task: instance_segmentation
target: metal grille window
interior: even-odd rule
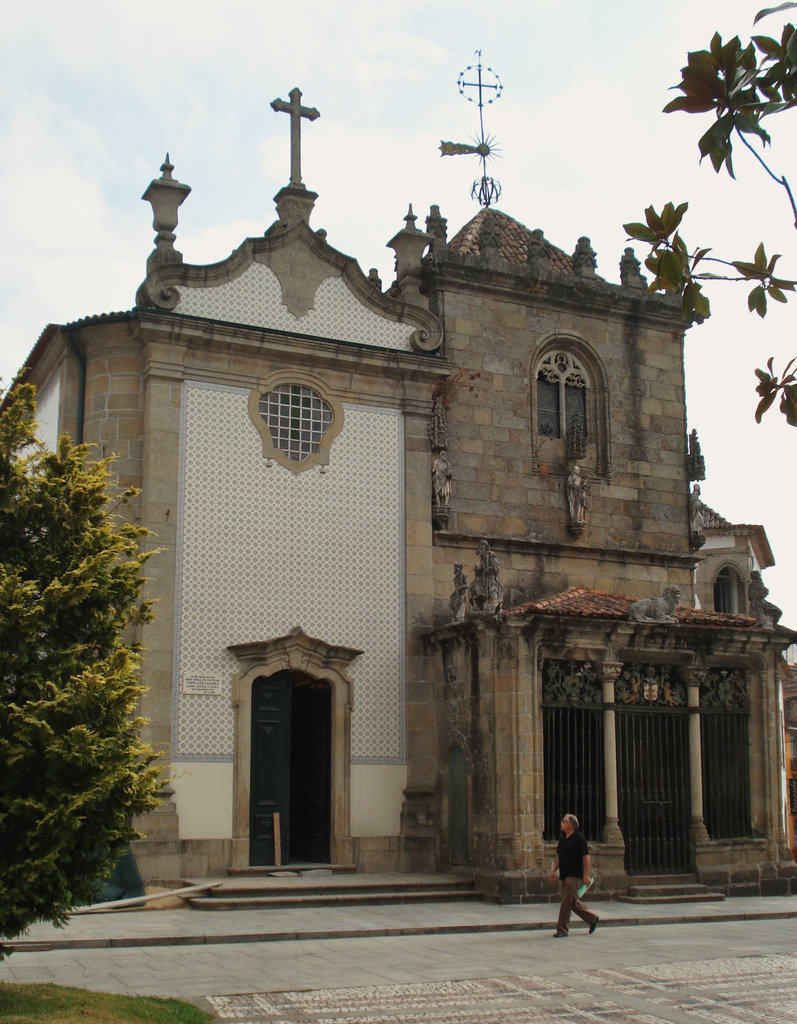
[[[579,819],[581,830],[589,840],[599,840],[605,821],[604,760],[601,686],[591,663],[549,659],[543,662],[544,825],[543,838],[553,842],[559,837],[561,817],[566,813],[575,813]]]
[[[750,702],[746,675],[741,671],[716,669],[708,672],[700,687],[700,711],[704,820],[710,839],[745,837],[752,835],[749,784],[749,742],[748,733]]]
[[[566,437],[575,420],[579,419],[584,437],[587,433],[586,404],[587,375],[582,368],[570,354],[559,351],[548,356],[541,365],[537,375],[537,430],[539,435],[545,437]]]
[[[318,451],[322,440],[333,419],[332,410],[315,391],[305,386],[296,384],[281,384],[259,399],[259,410],[269,429],[274,447],[284,452],[294,461],[301,461]]]

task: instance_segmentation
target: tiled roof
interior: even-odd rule
[[[705,529],[732,529],[732,524],[718,513],[701,501],[699,507],[703,517],[703,524]]]
[[[556,595],[508,609],[505,613],[511,615],[542,615],[610,619],[626,619],[631,605],[636,599],[625,595],[611,594],[581,586]],[[679,623],[745,629],[755,628],[756,620],[748,616],[728,614],[680,606],[673,613]]]
[[[511,217],[495,209],[483,209],[452,238],[447,247],[449,251],[462,255],[481,256],[480,242],[482,230],[489,219],[501,257],[511,264],[524,264],[528,262],[529,240],[531,233],[525,226]],[[572,257],[543,239],[543,250],[546,257],[557,271],[564,273],[572,273],[573,265]]]

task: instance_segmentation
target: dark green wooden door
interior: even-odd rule
[[[253,685],[252,698],[251,774],[250,793],[250,863],[254,865],[275,865],[275,813],[279,814],[281,841],[281,863],[288,863],[290,771],[290,732],[292,681],[290,672],[283,671],[267,678],[258,678]]]
[[[275,815],[279,813],[281,864],[301,862],[328,863],[330,855],[331,759],[331,686],[326,682],[312,679],[304,674],[284,671],[267,678],[258,678],[252,686],[252,712],[250,808],[250,864],[255,865],[275,865]]]

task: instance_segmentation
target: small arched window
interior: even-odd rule
[[[580,430],[586,439],[587,433],[586,398],[587,376],[580,364],[568,353],[556,350],[544,359],[537,373],[537,436],[557,438],[569,436],[572,432]]]
[[[744,614],[746,608],[743,581],[738,571],[732,566],[726,564],[716,575],[713,591],[714,601],[714,610],[726,614]]]

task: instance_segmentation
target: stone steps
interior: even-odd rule
[[[444,875],[377,875],[349,874],[329,871],[324,873],[310,872],[301,874],[246,872],[221,880],[221,884],[205,895],[186,897],[186,902],[196,909],[215,910],[359,906],[370,905],[409,904],[424,902],[482,901],[483,897],[470,880]],[[187,880],[187,884],[195,885],[211,880]]]
[[[712,891],[706,886],[697,882],[693,876],[671,876],[666,883],[659,878],[635,878],[629,888],[627,894],[616,897],[619,902],[646,904],[692,903],[699,902],[716,902],[726,899],[723,893]]]

